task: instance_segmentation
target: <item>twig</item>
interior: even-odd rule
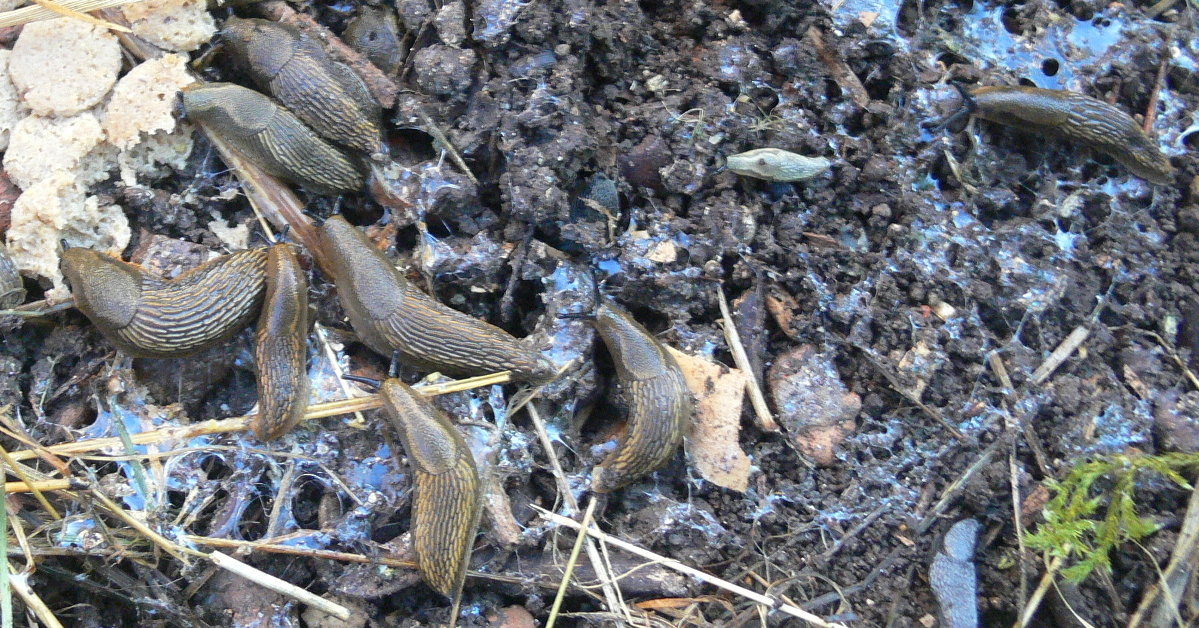
[[[46,511],[53,519],[58,520],[62,518],[58,511],[54,508],[42,493],[40,488],[37,484],[31,480],[24,470],[24,465],[22,465],[12,458],[5,448],[0,445],[0,456],[17,477],[25,484]]]
[[[553,628],[577,561],[581,549],[587,536],[587,531],[591,523],[597,501],[592,496],[583,517],[582,522],[566,566],[546,623],[545,628]]]
[[[1006,446],[1014,437],[1011,432],[1005,432],[983,451],[979,458],[964,471],[962,475],[944,489],[942,497],[916,528],[917,534],[923,534],[937,519],[940,515],[965,488],[971,478],[990,463],[991,458],[1002,448]]]
[[[1157,604],[1158,597],[1164,593],[1168,595],[1176,615],[1178,602],[1182,597],[1199,561],[1199,484],[1192,492],[1181,530],[1175,543],[1170,560],[1160,580],[1146,590],[1138,607],[1127,624],[1127,628],[1138,628],[1146,616],[1152,611],[1152,618],[1156,619],[1167,604]],[[1149,625],[1165,625],[1151,620]]]
[[[34,486],[39,491],[74,490],[78,490],[86,488],[86,484],[77,481],[65,479],[52,480],[25,482],[5,482],[5,493],[9,494],[16,493],[32,492]]]
[[[853,538],[880,517],[890,506],[891,502],[885,502],[868,515],[848,532],[838,539],[830,549],[823,553],[819,558],[823,561],[827,561],[841,549],[847,541]]]
[[[413,101],[414,107],[417,113],[425,124],[427,130],[435,139],[449,154],[452,161],[459,167],[472,183],[477,186],[479,182],[462,157],[447,137],[428,115],[421,104],[417,101]]]
[[[0,13],[0,27],[16,26],[32,22],[58,18],[61,14],[55,10],[42,6],[31,6]],[[88,12],[115,6],[134,4],[141,0],[61,0],[57,3],[60,7],[79,12]],[[105,28],[112,28],[116,26],[104,23]],[[121,30],[120,26],[115,28],[117,30]]]
[[[28,608],[49,628],[64,628],[46,604],[29,585],[27,573],[14,573],[9,576],[9,583],[11,587],[22,599]]]
[[[396,84],[368,60],[349,47],[328,29],[306,14],[298,13],[282,0],[272,0],[258,5],[261,14],[270,19],[291,25],[305,32],[324,43],[328,52],[337,60],[343,62],[359,75],[371,93],[384,109],[391,109],[395,104],[398,88]]]
[[[1018,468],[1016,460],[1016,445],[1013,439],[1009,454],[1009,461],[1010,483],[1012,495],[1013,511],[1013,517],[1016,530],[1018,546],[1018,557],[1020,569],[1019,597],[1021,608],[1026,603],[1028,579],[1026,562],[1025,529],[1022,518],[1022,506],[1019,488],[1018,475]]]
[[[1085,325],[1079,325],[1070,333],[1034,372],[1031,379],[1031,385],[1039,386],[1087,340],[1091,330]]]
[[[227,419],[205,421],[190,425],[165,427],[130,435],[130,441],[136,445],[159,443],[168,440],[189,440],[198,436],[241,431],[247,430],[255,414]],[[116,437],[106,437],[56,445],[39,450],[23,450],[10,453],[14,460],[24,460],[37,457],[40,452],[69,456],[122,446],[121,438]],[[312,420],[379,408],[381,403],[377,394],[368,396],[310,405],[303,420]],[[498,373],[426,386],[416,389],[426,396],[437,396],[511,381],[511,372],[503,371]]]
[[[1161,91],[1163,90],[1170,57],[1169,53],[1163,50],[1161,58],[1153,87],[1150,93],[1145,115],[1144,118],[1143,130],[1152,137],[1152,131],[1157,115],[1157,107],[1159,100]]]
[[[860,107],[866,107],[870,101],[870,96],[860,80],[836,50],[828,45],[824,40],[823,34],[818,28],[813,26],[807,30],[806,35],[816,50],[818,58],[826,67],[839,86],[850,95],[851,99]]]
[[[591,526],[587,531],[588,535],[668,568],[678,571],[771,608],[775,608],[787,614],[823,628],[846,628],[843,624],[827,621],[820,617],[799,608],[726,581],[667,557],[662,556],[607,534]],[[557,524],[580,530],[582,526],[573,520],[533,505],[544,517]]]
[[[97,480],[93,476],[90,494],[107,509],[131,527],[145,536],[173,557],[185,565],[190,567],[191,563],[183,554],[189,554],[195,556],[204,556],[203,553],[178,545],[152,529],[144,523],[138,520],[109,498],[101,491]]]
[[[263,587],[293,598],[302,603],[315,608],[325,613],[347,621],[352,617],[349,609],[341,605],[325,599],[271,575],[265,573],[218,551],[213,551],[209,556],[216,565]]]
[[[1045,594],[1053,584],[1055,575],[1061,566],[1063,559],[1059,556],[1048,563],[1046,572],[1043,576],[1037,588],[1026,604],[1013,628],[1025,628],[1039,607]],[[1070,543],[1063,546],[1063,552],[1069,553]]]
[[[774,419],[764,396],[759,382],[746,353],[738,331],[734,322],[722,287],[718,283],[716,287],[722,318],[722,327],[736,366],[746,375],[746,387],[751,403],[754,408],[759,428],[768,432],[780,432],[780,427]]]

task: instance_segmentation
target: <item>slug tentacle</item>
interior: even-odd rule
[[[242,251],[210,261],[172,280],[164,280],[114,256],[84,248],[72,248],[64,251],[61,263],[63,273],[70,283],[77,306],[112,343],[133,357],[173,358],[191,355],[227,339],[248,325],[260,309],[265,289],[266,253],[261,249]]]
[[[413,469],[415,492],[413,499],[411,534],[419,568],[425,581],[434,589],[452,599],[457,608],[482,509],[481,489],[473,457],[464,440],[447,416],[417,392],[395,378],[384,381],[380,390],[384,412],[398,433]]]
[[[278,244],[269,248],[266,263],[266,286],[265,299],[255,332],[254,354],[258,372],[259,412],[250,425],[260,440],[267,441],[284,435],[302,420],[308,406],[310,385],[307,373],[308,299],[308,281],[289,244]]]
[[[595,325],[598,333],[612,354],[621,388],[630,403],[626,430],[619,440],[616,447],[593,472],[592,490],[599,493],[607,493],[631,483],[644,475],[665,465],[673,456],[683,440],[686,427],[693,414],[692,398],[677,362],[657,340],[628,314],[608,299],[603,299],[597,313]]]
[[[969,93],[975,104],[973,113],[978,117],[997,123],[1053,133],[1066,140],[1078,143],[1109,155],[1138,176],[1154,184],[1166,185],[1172,181],[1175,169],[1157,145],[1129,115],[1119,108],[1099,100],[1073,92],[1026,87],[989,86],[975,89]]]
[[[537,383],[548,381],[557,373],[554,365],[534,348],[494,326],[447,307],[412,286],[382,253],[373,248],[365,235],[336,214],[326,220],[320,229],[321,247],[331,261],[340,301],[354,329],[366,345],[381,355],[390,355],[396,350],[404,363],[453,375],[477,375],[506,370],[511,371],[516,379]]]

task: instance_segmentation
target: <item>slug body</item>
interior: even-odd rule
[[[374,6],[362,4],[359,15],[348,26],[342,37],[347,45],[365,55],[377,67],[386,74],[392,74],[399,66],[403,57],[402,46],[400,40],[398,21],[395,12],[386,5]]]
[[[363,177],[346,155],[317,135],[292,114],[269,98],[250,89],[227,83],[213,83],[184,89],[183,102],[188,118],[205,125],[225,138],[240,151],[269,173],[294,183],[306,185],[321,193],[354,192],[363,186]]]
[[[994,122],[1026,129],[1053,133],[1066,140],[1079,143],[1109,155],[1136,175],[1152,183],[1163,185],[1172,181],[1175,170],[1156,144],[1126,112],[1105,102],[1074,92],[1027,87],[989,86],[975,89],[969,93],[968,105],[975,116]]]
[[[595,327],[612,356],[621,388],[630,405],[626,431],[620,438],[615,448],[594,471],[591,489],[599,493],[607,493],[631,483],[642,476],[663,466],[672,458],[683,440],[685,429],[693,414],[692,399],[677,361],[646,329],[608,299],[603,299],[596,316]]]
[[[398,433],[412,468],[415,490],[413,499],[411,532],[418,565],[424,579],[432,588],[458,603],[482,509],[480,485],[473,456],[464,440],[445,414],[414,390],[395,378],[384,381],[379,391],[384,412]]]
[[[303,419],[309,400],[309,379],[307,373],[308,299],[308,280],[290,245],[278,244],[268,249],[266,260],[265,299],[256,327],[254,352],[258,373],[259,412],[250,425],[260,440],[269,441],[285,434]]]
[[[225,22],[222,32],[223,39],[233,52],[244,61],[253,80],[319,134],[341,145],[373,155],[384,153],[380,121],[381,109],[361,79],[345,65],[332,60],[318,42],[294,27],[268,20],[231,18]]]
[[[326,219],[320,230],[320,246],[330,261],[340,301],[354,329],[366,345],[379,354],[387,356],[398,350],[402,362],[452,375],[477,375],[506,370],[511,371],[515,379],[536,383],[548,382],[557,373],[554,365],[532,347],[496,327],[445,306],[412,286],[386,257],[372,245],[365,235],[338,215]]]
[[[820,175],[830,168],[831,162],[824,158],[812,158],[775,148],[761,148],[730,156],[726,160],[727,168],[737,174],[777,182],[792,182],[810,179]]]
[[[227,339],[248,325],[261,308],[265,288],[266,252],[260,249],[237,252],[208,262],[171,280],[164,280],[114,256],[83,248],[71,248],[62,253],[61,268],[72,289],[76,305],[110,342],[133,357],[173,358],[191,355]]]
[[[3,243],[0,243],[0,309],[8,309],[23,303],[26,295],[23,282],[12,259]]]
[[[956,523],[944,537],[941,549],[934,558],[929,574],[929,581],[939,605],[942,618],[942,626],[949,628],[978,628],[976,567],[973,561],[977,537],[982,524],[970,518]]]

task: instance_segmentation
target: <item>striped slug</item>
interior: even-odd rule
[[[380,394],[385,414],[397,431],[412,468],[415,488],[413,500],[411,532],[418,565],[424,579],[432,588],[452,599],[456,613],[482,509],[482,496],[474,459],[465,441],[446,415],[417,392],[396,379],[388,379],[381,385]]]
[[[209,83],[186,88],[183,93],[183,102],[188,118],[203,125],[225,138],[237,149],[269,173],[291,182],[308,186],[318,193],[356,192],[363,186],[363,176],[346,155],[317,135],[290,112],[262,94],[240,86],[226,83]]]
[[[263,303],[267,253],[261,249],[242,251],[212,260],[171,280],[164,280],[112,255],[83,248],[71,248],[63,252],[60,266],[71,287],[76,305],[111,343],[133,357],[173,358],[191,355],[227,339],[251,323]]]
[[[477,375],[506,370],[511,371],[515,379],[536,383],[550,381],[556,373],[554,365],[534,348],[496,327],[443,305],[412,286],[383,254],[372,246],[366,236],[340,216],[335,215],[326,220],[319,232],[320,245],[331,265],[341,304],[361,340],[375,352],[387,356],[398,350],[402,362],[452,375]]]
[[[8,309],[23,303],[26,293],[23,282],[10,255],[4,244],[0,242],[0,309]]]
[[[1078,93],[1029,87],[989,86],[969,91],[964,105],[973,115],[994,122],[1034,131],[1049,132],[1107,154],[1125,166],[1134,174],[1154,184],[1165,185],[1172,181],[1175,170],[1156,144],[1128,114],[1113,105]]]
[[[673,457],[684,436],[684,432],[693,414],[692,399],[677,361],[654,337],[629,314],[606,298],[601,301],[595,320],[596,330],[613,357],[620,386],[630,405],[626,430],[619,440],[616,447],[594,471],[591,489],[599,493],[607,493],[631,483],[642,476],[663,466]]]
[[[339,144],[371,155],[384,153],[380,120],[381,108],[360,78],[346,66],[329,58],[319,42],[292,26],[267,20],[230,18],[225,22],[222,35],[226,45],[247,65],[252,79],[319,134]]]
[[[265,299],[256,327],[254,352],[258,373],[259,412],[250,425],[260,440],[268,441],[287,433],[302,420],[309,402],[309,379],[307,373],[308,302],[308,280],[289,244],[277,244],[268,249],[266,260],[266,280]]]

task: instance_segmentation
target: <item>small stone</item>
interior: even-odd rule
[[[832,465],[836,459],[835,447],[856,429],[856,418],[861,408],[861,401],[858,395],[846,389],[832,362],[832,354],[820,354],[810,345],[803,345],[780,356],[768,372],[769,389],[780,421],[795,438],[800,449],[819,465]]]
[[[470,87],[473,78],[472,70],[477,60],[477,55],[472,49],[458,49],[443,45],[432,45],[417,51],[414,63],[417,82],[426,93],[438,95],[452,95],[461,93]]]
[[[406,29],[413,32],[417,32],[424,25],[432,11],[429,6],[427,0],[397,0],[397,11],[400,19],[404,24]]]
[[[466,11],[464,3],[460,0],[446,4],[438,11],[434,21],[434,25],[442,42],[451,47],[459,47],[466,38],[466,32],[465,23]]]

